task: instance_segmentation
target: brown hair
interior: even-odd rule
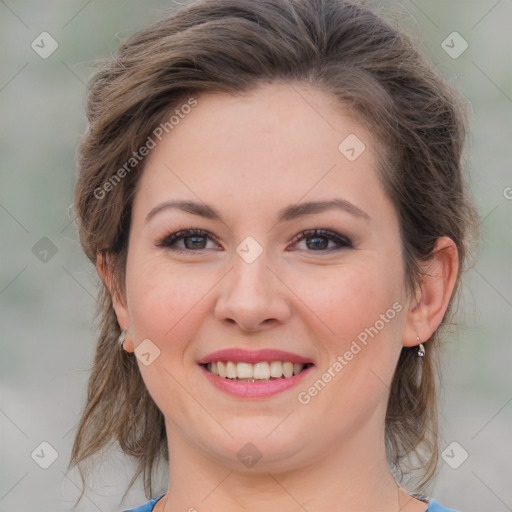
[[[461,166],[467,114],[461,96],[433,72],[431,63],[422,55],[411,38],[366,7],[351,0],[202,0],[185,7],[130,37],[92,78],[87,108],[89,125],[78,150],[78,173],[74,198],[75,214],[84,251],[94,265],[100,252],[112,271],[114,292],[124,296],[124,276],[132,202],[144,164],[143,160],[120,177],[119,169],[135,155],[171,111],[195,95],[207,92],[245,93],[264,83],[282,81],[307,84],[327,92],[345,108],[350,108],[365,123],[384,149],[385,157],[380,159],[379,177],[399,216],[407,288],[411,293],[421,281],[424,266],[432,257],[436,239],[448,235],[457,245],[460,266],[455,288],[441,326],[451,321],[454,297],[460,293],[460,275],[468,265],[470,242],[478,233],[478,217]],[[152,496],[151,475],[155,463],[168,457],[164,419],[143,383],[134,355],[121,350],[116,340],[120,333],[109,290],[103,285],[99,291],[98,309],[100,332],[88,388],[87,402],[76,434],[69,467],[80,466],[91,456],[117,441],[124,452],[136,458],[138,465],[128,490],[142,472],[146,496]],[[385,427],[387,453],[391,469],[410,475],[419,470],[416,489],[422,491],[435,473],[438,459],[438,431],[436,405],[439,328],[428,342],[422,365],[417,364],[416,347],[403,347],[392,382]]]

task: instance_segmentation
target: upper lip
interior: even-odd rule
[[[313,361],[305,357],[290,352],[272,349],[249,350],[241,348],[231,348],[217,351],[209,354],[201,358],[197,364],[204,364],[214,362],[222,361],[245,362],[254,364],[260,362],[278,361],[307,364],[308,363],[313,363]]]

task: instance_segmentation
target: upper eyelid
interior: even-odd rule
[[[165,246],[166,241],[174,237],[174,242],[181,240],[188,237],[197,236],[201,236],[210,239],[220,246],[220,244],[217,237],[207,230],[199,228],[185,228],[183,229],[179,229],[170,233],[169,233],[162,238],[160,240],[156,245],[159,246]]]

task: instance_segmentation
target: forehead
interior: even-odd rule
[[[220,93],[203,94],[195,97],[196,105],[190,109],[184,109],[177,123],[163,135],[148,155],[135,202],[149,208],[151,203],[172,198],[213,199],[221,206],[246,210],[267,207],[277,209],[284,203],[297,202],[302,199],[329,199],[336,192],[348,200],[368,205],[383,195],[376,173],[377,159],[375,142],[371,133],[349,113],[336,104],[333,97],[315,88],[286,84],[269,84],[237,96]]]

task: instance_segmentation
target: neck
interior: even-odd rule
[[[258,512],[262,510],[269,512],[316,510],[397,512],[410,498],[403,494],[401,498],[399,489],[390,472],[385,458],[384,437],[369,436],[363,427],[349,440],[308,464],[286,469],[261,465],[257,463],[251,468],[240,470],[238,465],[227,466],[200,452],[186,441],[171,425],[166,425],[169,444],[170,483],[168,492],[155,511],[174,512],[207,510],[211,512]]]

